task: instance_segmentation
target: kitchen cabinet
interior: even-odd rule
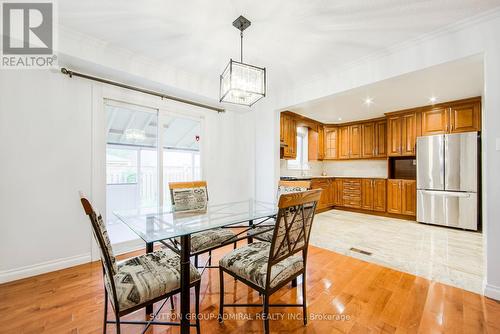
[[[337,151],[338,139],[338,129],[339,128],[335,127],[326,126],[325,128],[324,126],[324,159],[337,159],[338,157]]]
[[[374,122],[374,149],[375,149],[374,153],[374,157],[380,158],[381,157],[386,157],[387,155],[387,122],[388,121],[384,120],[382,121],[378,121]]]
[[[317,149],[318,155],[318,160],[323,160],[325,157],[325,149],[324,145],[325,141],[324,136],[324,126],[322,125],[318,125],[318,151]]]
[[[428,110],[423,110],[421,114],[422,128],[422,135],[433,135],[446,133],[448,128],[448,124],[447,109],[443,107],[435,107],[437,108],[432,108]]]
[[[415,112],[387,117],[388,129],[388,156],[414,156],[415,154],[416,143],[419,127],[417,123],[421,116]]]
[[[320,199],[317,204],[317,210],[320,210],[333,206],[332,191],[332,189],[331,184],[333,180],[328,178],[323,178],[319,179],[312,179],[311,184],[311,189],[322,189],[322,191]]]
[[[450,133],[455,133],[475,131],[480,131],[481,129],[480,120],[481,106],[479,101],[476,102],[464,103],[453,105],[449,108],[449,125]]]
[[[350,146],[349,139],[350,141],[349,135],[350,133],[349,126],[343,126],[339,128],[338,133],[338,159],[349,159],[350,155]]]
[[[416,216],[416,180],[401,180],[402,184],[402,214],[407,215]]]
[[[308,134],[308,161],[314,161],[323,160],[324,156],[323,137],[323,131],[318,126],[318,131],[317,131],[309,127]]]
[[[402,209],[402,204],[401,191],[402,193],[401,184],[401,180],[388,179],[387,182],[387,213],[393,213],[400,214]]]
[[[344,207],[355,208],[361,208],[361,179],[344,179],[342,183],[342,198]]]
[[[383,179],[362,179],[362,184],[361,197],[362,199],[361,204],[361,208],[367,210],[382,212],[386,212],[386,181]]]
[[[420,117],[420,115],[416,113],[410,113],[402,116],[402,141],[401,139],[402,144],[401,155],[404,156],[415,156],[416,152],[417,125],[417,121]]]
[[[385,212],[386,210],[386,180],[384,179],[374,179],[373,182],[373,210],[376,211],[381,212]]]
[[[387,140],[388,145],[387,152],[389,156],[398,156],[402,153],[400,152],[401,148],[401,117],[397,116],[392,116],[387,118],[387,125],[388,129]]]
[[[375,156],[376,139],[375,136],[375,123],[372,122],[368,123],[363,123],[361,126],[361,136],[362,138],[361,155],[362,158],[371,158]]]
[[[333,205],[338,206],[343,206],[343,180],[341,179],[334,179],[332,182],[332,195]]]
[[[361,158],[362,154],[362,139],[361,128],[362,128],[361,124],[357,124],[353,125],[349,125],[349,158],[352,159],[356,159]]]
[[[282,159],[295,159],[297,154],[296,149],[297,151],[296,145],[297,127],[295,118],[289,114],[281,113],[280,118],[280,135],[280,140],[283,139],[282,144],[284,145],[283,150]]]
[[[387,182],[387,212],[391,213],[407,215],[414,216],[416,215],[416,180],[390,179]]]
[[[431,135],[476,131],[480,131],[480,101],[476,99],[472,101],[447,104],[422,110],[421,114],[422,130],[422,136]]]
[[[362,193],[361,199],[362,197],[361,204],[361,208],[367,210],[373,210],[374,198],[374,192],[373,179],[364,179],[360,182],[362,183],[361,195]]]

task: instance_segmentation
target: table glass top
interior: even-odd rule
[[[115,215],[133,231],[146,242],[153,242],[181,236],[216,228],[238,224],[271,216],[277,214],[278,209],[275,203],[270,203],[252,200],[242,201],[210,205],[204,211],[175,212],[171,206],[165,207],[144,208],[114,212]]]

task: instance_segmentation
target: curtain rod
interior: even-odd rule
[[[225,112],[225,109],[212,106],[188,100],[173,96],[168,95],[154,91],[149,90],[142,88],[136,87],[121,83],[97,77],[92,76],[69,70],[66,68],[61,68],[61,73],[67,75],[71,78],[74,76],[83,78],[123,88],[155,96],[159,97],[163,99],[167,99],[195,106],[212,110],[216,111],[219,113]]]

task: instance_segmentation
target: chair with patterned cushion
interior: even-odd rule
[[[302,307],[304,326],[307,322],[306,295],[306,265],[308,244],[316,206],[321,194],[321,189],[303,192],[286,194],[280,196],[278,205],[279,209],[271,242],[255,242],[234,250],[225,256],[219,261],[220,281],[220,296],[219,321],[222,322],[224,306],[239,307],[263,307],[263,316],[265,333],[269,333],[269,307]],[[224,272],[259,292],[263,299],[263,304],[224,304]],[[302,274],[302,304],[270,304],[269,299],[272,294]]]
[[[254,224],[252,229],[248,231],[248,235],[258,240],[262,241],[271,242],[275,220],[274,218],[268,218],[256,224]],[[280,180],[278,186],[277,199],[279,199],[282,194],[301,192],[305,191],[310,190],[311,186],[311,181],[305,180]]]
[[[104,316],[103,333],[106,333],[107,325],[111,323],[116,324],[116,334],[120,333],[122,324],[145,325],[143,333],[152,325],[170,325],[179,326],[181,323],[156,321],[156,318],[168,299],[180,292],[180,256],[171,250],[161,250],[130,258],[123,261],[116,261],[107,232],[106,227],[101,215],[97,215],[89,201],[82,196],[81,200],[85,213],[89,216],[94,237],[99,247],[103,271],[104,291]],[[123,321],[119,318],[163,300],[161,306],[151,317],[149,321]],[[198,334],[200,333],[199,310],[200,283],[201,278],[196,268],[191,265],[190,272],[190,287],[195,287],[196,303],[195,309],[197,321],[190,326],[196,327]],[[108,297],[110,301],[115,314],[115,320],[108,320]]]
[[[175,212],[190,212],[195,213],[198,211],[204,212],[208,204],[208,190],[206,181],[195,181],[191,182],[175,182],[169,183],[171,202]],[[208,261],[206,267],[211,267],[211,260],[212,250],[225,246],[232,243],[236,249],[236,234],[231,230],[227,228],[216,228],[206,231],[195,233],[191,235],[191,256],[195,256],[195,267],[198,267],[198,256],[204,253],[208,253]],[[180,243],[180,239],[178,238],[173,240],[177,248]]]

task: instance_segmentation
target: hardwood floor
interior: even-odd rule
[[[500,304],[480,295],[359,260],[316,247],[310,247],[308,266],[307,297],[309,315],[313,317],[306,327],[302,325],[300,308],[272,308],[271,332],[315,333],[500,333]],[[98,262],[80,266],[0,285],[0,333],[102,333],[103,292],[101,268]],[[225,307],[226,319],[221,326],[216,320],[219,298],[218,269],[211,269],[204,273],[202,283],[201,327],[202,333],[227,333],[262,332],[262,322],[257,319],[261,308],[250,309]],[[259,295],[240,283],[226,276],[226,302],[254,303],[259,301]],[[287,286],[276,293],[271,299],[271,303],[292,303],[301,301],[300,280],[298,289]],[[156,326],[147,333],[178,333],[179,329],[175,327]],[[138,333],[140,326],[123,326],[123,333]],[[163,320],[172,319],[170,308],[166,306],[162,314]],[[139,311],[126,318],[142,319],[145,312]],[[108,325],[108,333],[114,333],[114,325]],[[216,257],[229,249],[217,251]],[[178,296],[175,303],[178,309]]]

